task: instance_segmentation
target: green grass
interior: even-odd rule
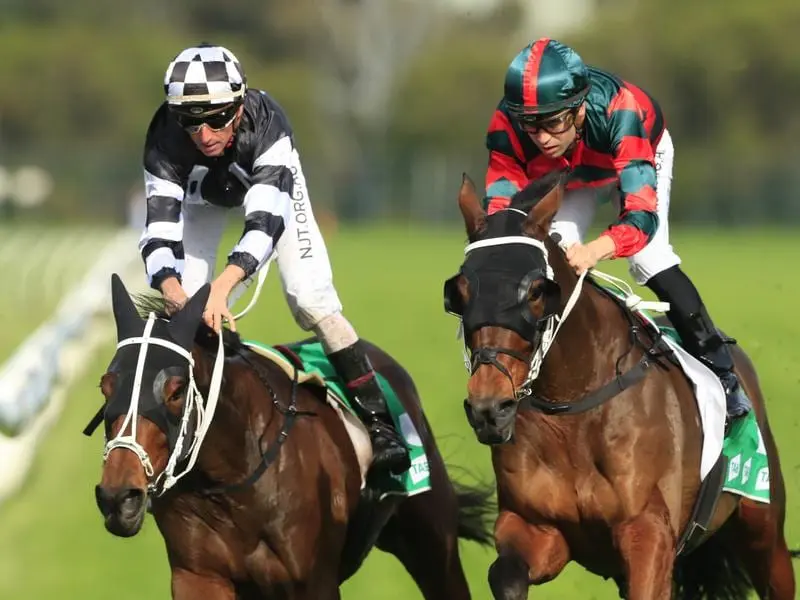
[[[80,279],[96,259],[97,254],[115,234],[114,230],[96,227],[65,228],[56,226],[45,226],[41,227],[2,225],[0,229],[0,269],[4,282],[2,293],[0,297],[0,318],[3,324],[3,331],[0,340],[0,364],[10,356],[16,346],[49,317],[62,298]]]
[[[63,417],[44,442],[24,491],[0,509],[0,599],[50,599],[117,600],[169,597],[169,583],[162,541],[151,519],[140,536],[126,541],[107,535],[93,502],[93,488],[100,474],[101,435],[87,441],[79,432],[101,400],[95,385],[113,350],[109,344],[93,364],[91,371],[73,390]],[[463,235],[458,229],[388,228],[361,230],[342,229],[328,236],[336,283],[348,316],[361,334],[390,350],[414,375],[443,453],[451,464],[470,468],[477,476],[492,477],[488,450],[474,441],[460,407],[467,381],[455,335],[456,321],[442,312],[441,283],[460,265]],[[695,280],[717,322],[740,342],[756,362],[768,402],[772,426],[781,451],[789,501],[787,532],[790,545],[800,547],[800,428],[796,406],[800,379],[800,325],[794,316],[800,285],[793,275],[793,258],[800,255],[796,234],[788,231],[741,231],[733,233],[689,231],[676,236],[674,242],[684,259],[684,268]],[[376,551],[343,591],[344,599],[410,600],[420,597],[410,578],[393,558]],[[287,341],[303,335],[293,323],[282,298],[277,274],[272,272],[257,311],[240,322],[239,329],[245,336],[269,342]],[[571,565],[557,580],[531,592],[531,597],[546,599],[616,599],[615,587]],[[485,575],[494,553],[463,543],[463,561],[475,599],[490,599]],[[603,266],[617,276],[626,273],[624,260]]]

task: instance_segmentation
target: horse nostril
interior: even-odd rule
[[[464,401],[464,406],[468,421],[473,428],[480,427],[487,425],[492,427],[505,426],[509,421],[513,419],[517,409],[517,402],[513,399],[484,401],[483,399],[479,404],[477,400],[472,401],[472,402],[468,399]]]
[[[119,505],[120,513],[124,516],[132,517],[136,515],[140,512],[145,496],[145,491],[137,488],[129,488],[119,493],[117,499]]]
[[[466,416],[469,424],[474,428],[480,425],[484,421],[484,417],[482,411],[476,410],[476,408],[470,403],[469,399],[465,399],[463,405]]]
[[[95,489],[96,502],[99,509],[104,516],[106,516],[112,512],[114,501],[114,495],[104,487],[97,485]]]
[[[516,409],[516,401],[512,399],[509,399],[499,403],[496,408],[496,412],[501,415],[505,414]]]
[[[109,490],[98,485],[95,489],[96,501],[99,509],[105,517],[118,511],[120,515],[131,517],[139,513],[145,499],[145,491],[134,487],[114,490]]]

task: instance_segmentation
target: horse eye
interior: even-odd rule
[[[185,390],[187,383],[184,370],[178,367],[172,367],[162,370],[156,375],[153,384],[153,393],[155,397],[159,402],[163,400],[166,403],[174,402],[180,399]]]
[[[179,401],[185,392],[186,388],[186,382],[182,380],[178,386],[177,386],[175,390],[166,400],[167,403],[171,403]]]
[[[530,287],[528,291],[528,301],[535,301],[541,298],[545,291],[545,287],[539,283],[533,283]]]

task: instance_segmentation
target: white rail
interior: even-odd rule
[[[70,384],[80,376],[100,344],[108,340],[113,331],[108,316],[111,307],[110,292],[110,275],[117,271],[133,291],[145,284],[136,247],[137,232],[128,229],[120,232],[103,248],[91,269],[60,303],[52,317],[23,342],[12,357],[0,367],[0,503],[15,492],[24,481],[41,437],[59,416]]]

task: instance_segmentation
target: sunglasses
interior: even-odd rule
[[[213,132],[218,132],[226,128],[232,124],[235,118],[238,107],[237,105],[230,105],[211,114],[196,115],[190,115],[180,112],[174,112],[176,119],[181,127],[190,134],[194,134],[199,133],[204,126],[209,128]]]
[[[521,129],[527,133],[536,134],[543,130],[550,134],[560,134],[565,132],[571,128],[575,122],[578,110],[576,109],[570,109],[556,115],[524,115],[518,118]]]

